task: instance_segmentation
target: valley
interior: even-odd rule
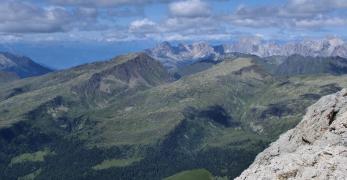
[[[108,61],[88,64],[28,79],[18,80],[4,84],[0,90],[0,121],[1,161],[0,165],[3,170],[0,176],[9,179],[20,177],[33,176],[38,179],[54,179],[58,178],[71,179],[115,179],[161,179],[182,171],[203,168],[216,177],[233,178],[237,176],[252,163],[256,155],[264,149],[282,133],[293,127],[301,120],[306,108],[322,96],[338,91],[347,85],[347,76],[345,70],[344,59],[338,60],[338,66],[341,71],[331,71],[336,58],[327,58],[322,62],[313,57],[311,61],[320,62],[314,70],[302,68],[295,63],[287,65],[286,60],[276,65],[274,58],[268,59],[245,54],[232,55],[195,71],[199,64],[207,61],[198,61],[191,65],[186,66],[192,74],[181,74],[179,78],[168,72],[161,63],[144,53],[137,53],[117,57]],[[46,152],[38,161],[33,158],[13,164],[10,164],[17,159],[31,154],[35,157],[42,152]],[[279,71],[285,66],[286,72]],[[299,56],[295,58],[307,59]]]

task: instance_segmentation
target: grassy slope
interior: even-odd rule
[[[46,149],[45,150],[39,151],[32,153],[25,153],[15,157],[11,159],[10,165],[13,166],[11,165],[27,162],[43,162],[46,156],[54,154]]]
[[[118,99],[110,106],[104,109],[92,113],[91,118],[98,119],[102,119],[99,129],[104,129],[101,135],[104,135],[103,139],[106,141],[106,145],[134,144],[145,143],[143,144],[155,143],[166,135],[172,129],[184,119],[183,112],[184,108],[191,106],[201,109],[206,108],[212,105],[224,103],[236,107],[240,105],[239,98],[237,92],[246,86],[234,84],[234,85],[223,84],[219,81],[219,77],[225,76],[237,71],[252,64],[250,61],[245,59],[241,59],[237,61],[221,63],[217,67],[201,73],[185,78],[173,83],[157,87],[120,100]],[[230,97],[224,98],[227,93],[230,93]],[[222,102],[230,99],[231,102]],[[239,81],[238,76],[234,81]],[[98,139],[94,141],[100,142]]]
[[[302,97],[307,93],[321,95],[326,94],[331,92],[321,92],[325,85],[337,84],[341,87],[346,87],[346,76],[328,76],[330,75],[294,77],[288,80],[280,80],[274,79],[270,76],[261,77],[261,75],[253,72],[247,72],[241,75],[237,75],[231,74],[243,68],[253,64],[249,61],[244,59],[240,59],[235,61],[225,62],[217,65],[212,69],[186,77],[176,82],[156,87],[119,100],[114,101],[111,106],[92,113],[91,118],[103,120],[98,124],[103,130],[102,135],[106,145],[135,144],[142,143],[146,144],[155,143],[184,119],[183,110],[188,107],[194,107],[200,109],[208,108],[209,106],[218,105],[223,106],[234,119],[241,122],[247,127],[252,122],[256,125],[260,125],[262,129],[269,124],[274,124],[279,127],[284,126],[288,128],[296,123],[300,118],[306,107],[316,99],[306,99]],[[270,104],[284,104],[294,112],[280,116],[271,116],[271,114],[263,120],[258,117],[259,113],[267,109]],[[233,130],[225,130],[218,138],[229,135]],[[281,132],[266,131],[266,128],[263,133],[279,135]],[[286,118],[288,121],[281,121],[280,118]],[[279,129],[282,133],[285,129]],[[212,144],[216,143],[211,140]]]
[[[16,74],[12,73],[4,72],[0,71],[0,84],[2,84],[2,85],[9,82],[19,79],[19,78]]]
[[[184,171],[176,174],[172,176],[166,178],[163,180],[212,180],[213,178],[212,174],[208,171],[204,169],[198,169],[196,170]]]
[[[346,86],[347,76],[334,76],[324,75],[308,77],[295,77],[288,80],[280,80],[252,71],[237,75],[233,74],[243,68],[254,65],[247,59],[240,59],[235,61],[227,61],[217,65],[213,68],[198,74],[192,75],[170,84],[159,86],[113,102],[110,107],[92,113],[91,118],[102,119],[97,125],[99,129],[103,129],[99,137],[92,137],[88,138],[94,144],[106,147],[114,145],[143,145],[160,143],[173,135],[169,133],[177,129],[185,118],[184,111],[186,107],[193,107],[199,109],[205,109],[214,105],[222,105],[228,113],[232,115],[235,121],[241,122],[241,127],[222,127],[212,121],[203,124],[192,121],[187,125],[188,130],[183,130],[181,137],[175,137],[178,142],[177,146],[182,147],[177,153],[183,152],[187,154],[194,154],[203,153],[216,148],[232,152],[244,151],[250,154],[256,154],[263,146],[261,142],[267,142],[293,126],[300,120],[305,108],[316,100],[303,98],[304,94],[315,94],[319,96],[332,92],[331,91],[323,92],[325,85],[337,84],[342,87]],[[259,114],[266,110],[273,104],[286,104],[291,111],[279,116],[271,114],[263,118],[259,118]],[[215,171],[219,175],[232,175],[238,171],[228,171],[236,166],[230,165],[220,166],[220,171]],[[200,131],[197,134],[191,131]],[[195,137],[204,136],[200,139]],[[200,166],[195,164],[195,168]]]
[[[25,119],[23,115],[38,108],[41,105],[51,100],[56,97],[61,96],[71,101],[77,101],[83,105],[93,105],[93,109],[98,109],[98,104],[88,104],[92,101],[99,98],[98,95],[89,96],[89,97],[81,96],[85,93],[83,90],[79,91],[74,88],[85,84],[96,75],[106,72],[113,68],[126,64],[129,60],[133,61],[133,59],[137,57],[137,54],[130,54],[125,56],[121,56],[109,61],[90,64],[80,66],[67,70],[51,73],[43,76],[16,81],[12,83],[4,85],[0,90],[0,111],[2,115],[0,118],[0,128],[9,126],[21,120]],[[124,82],[116,79],[110,82],[108,80],[109,76],[105,75],[105,78],[102,83],[112,83],[125,88],[120,90],[128,90],[130,82],[124,86]],[[118,96],[112,93],[112,95],[115,99]],[[158,79],[158,77],[152,77],[154,76],[148,78]],[[156,74],[156,76],[160,76],[160,74]],[[87,101],[88,97],[90,101]],[[100,104],[103,104],[100,100]]]

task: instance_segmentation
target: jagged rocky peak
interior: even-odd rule
[[[280,136],[278,140],[270,145],[271,146],[257,156],[253,164],[238,177],[237,180],[270,179],[347,179],[347,93],[347,89],[344,89],[336,94],[326,96],[322,98],[316,103],[309,108],[302,121],[293,129]]]
[[[215,49],[206,42],[196,42],[198,43],[193,43],[191,46],[191,53],[194,59],[195,58],[203,58],[215,53],[214,50]]]
[[[171,50],[173,48],[171,44],[169,42],[165,41],[161,43],[156,47],[163,49],[170,49]]]
[[[174,48],[169,42],[165,41],[159,44],[154,48],[151,51],[152,54],[160,55],[164,55],[170,53],[174,53]]]
[[[184,44],[181,43],[176,46],[172,45],[169,42],[165,41],[155,47],[155,48],[147,50],[152,56],[157,57],[167,56],[168,57],[175,56],[179,56],[175,58],[193,58],[208,55],[206,54],[214,53],[213,47],[211,46],[206,42],[196,42],[190,45]]]
[[[331,38],[327,38],[327,42],[328,41],[330,45],[337,46],[343,45],[345,43],[344,40],[336,37],[329,37]]]

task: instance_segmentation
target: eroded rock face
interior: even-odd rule
[[[273,143],[265,150],[257,156],[253,164],[238,177],[237,180],[250,180],[257,179],[268,180],[277,179],[281,180],[288,179],[333,179],[342,180],[347,179],[347,89],[345,89],[335,94],[326,96],[322,98],[315,104],[308,108],[308,111],[301,122],[294,129],[290,130],[281,136],[277,141]]]

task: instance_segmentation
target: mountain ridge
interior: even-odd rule
[[[35,62],[29,58],[25,56],[21,56],[13,54],[6,52],[0,52],[0,71],[5,72],[13,73],[20,77],[20,78],[24,78],[29,77],[42,75],[54,71],[51,69],[43,66]]]
[[[98,105],[102,106],[104,98],[115,98],[123,93],[134,93],[139,90],[144,90],[154,85],[171,81],[171,75],[167,74],[165,69],[161,64],[145,54],[141,53],[136,53],[116,57],[108,61],[81,65],[70,69],[53,72],[38,77],[20,80],[12,83],[6,83],[0,90],[0,106],[6,109],[10,109],[15,104],[11,103],[12,99],[23,100],[27,102],[32,102],[32,104],[24,104],[15,114],[5,113],[0,126],[2,126],[5,120],[9,123],[18,121],[22,119],[23,112],[27,112],[34,107],[38,106],[43,103],[48,99],[49,101],[60,96],[66,96],[75,100],[80,100],[90,106],[98,107]],[[130,74],[134,74],[141,70],[145,70],[144,74],[149,76],[145,79],[151,79],[148,84],[140,75],[138,79],[127,79],[121,78]],[[140,63],[149,63],[142,68]],[[129,66],[130,62],[133,65]]]

